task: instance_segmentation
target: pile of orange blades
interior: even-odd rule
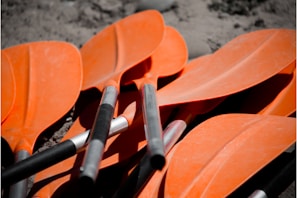
[[[58,41],[44,41],[21,44],[1,50],[1,136],[8,144],[16,157],[16,162],[4,168],[1,175],[4,196],[9,197],[136,197],[212,197],[243,196],[241,189],[296,142],[295,132],[296,122],[294,114],[296,110],[296,31],[287,29],[265,29],[243,34],[233,39],[212,54],[199,57],[187,63],[188,53],[186,44],[182,36],[176,29],[165,24],[162,14],[154,10],[147,10],[126,17],[108,26],[85,43],[80,51],[70,43]],[[60,143],[33,155],[35,142],[42,133],[65,115],[74,106],[75,121]],[[293,170],[291,161],[283,165],[284,169],[273,173],[280,183]],[[263,190],[249,189],[248,194],[256,197],[258,192],[275,196],[274,183],[270,182]],[[29,189],[27,178],[34,175],[34,185]]]
[[[262,83],[247,90],[249,94],[253,93],[252,96],[245,94],[246,99],[242,97],[238,98],[235,93],[232,97],[231,96],[232,100],[227,99],[219,105],[223,105],[225,109],[235,109],[227,105],[232,102],[235,102],[236,98],[239,105],[241,109],[236,109],[237,112],[254,113],[265,115],[271,115],[288,116],[295,111],[295,103],[291,104],[292,103],[296,93],[292,86],[296,83],[294,77],[291,76],[288,84],[281,89],[278,93],[269,103],[265,103],[257,101],[252,97],[256,97],[259,101],[261,95],[259,91],[264,89],[262,88],[269,86],[269,82],[274,82],[276,78],[277,80],[279,75],[288,74],[293,74],[292,70],[295,70],[295,61],[282,71],[273,77],[267,80]],[[164,179],[164,175],[167,173],[168,163],[166,167],[161,171],[155,173],[152,169],[140,164],[131,174],[127,181],[120,189],[117,193],[117,197],[123,196],[127,196],[138,195],[141,197],[154,197],[158,195],[159,191],[163,193],[163,189],[160,190],[159,188],[161,184]],[[283,190],[288,186],[286,182],[282,181],[286,184],[281,188],[279,184],[275,183],[273,187],[269,186],[270,188],[274,188],[276,184],[278,191],[274,190],[270,192],[274,197],[276,192],[280,193],[282,189]],[[244,195],[248,195],[245,190],[243,195],[241,188],[247,188],[244,186],[239,189],[237,193],[237,190],[235,196],[236,197]],[[148,182],[148,178],[144,179],[144,175],[148,177],[152,177],[153,173],[154,175],[140,195],[139,194],[143,188],[146,183]],[[284,178],[287,174],[292,175],[292,171],[285,174],[281,173],[277,175],[277,179],[280,178]],[[170,162],[172,158],[174,151],[171,151],[167,156],[167,160]],[[247,99],[249,99],[251,103],[257,106],[257,108],[254,108],[249,104]],[[229,113],[232,111],[219,111],[219,113],[215,112],[216,114],[225,113]],[[294,178],[291,177],[287,177],[286,180],[292,182]],[[284,105],[283,102],[285,100],[290,101],[288,105]],[[252,180],[254,185],[259,177],[259,176]],[[292,170],[292,162],[290,165],[288,170]],[[282,180],[276,180],[272,180],[280,182]],[[244,106],[248,105],[249,109]],[[253,176],[250,173],[249,177]],[[250,158],[251,161],[254,158]],[[277,82],[282,82],[278,80]],[[291,178],[291,180],[287,179]],[[269,153],[272,154],[273,152]],[[234,190],[235,188],[231,189]]]

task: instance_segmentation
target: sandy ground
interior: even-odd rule
[[[121,18],[134,13],[137,6],[137,0],[57,0],[33,0],[29,2],[20,0],[2,0],[1,47],[4,48],[21,43],[42,40],[61,40],[70,42],[80,47],[93,35],[101,30],[109,24]],[[223,3],[229,1],[215,0],[178,0],[171,8],[163,12],[163,15],[167,24],[173,26],[181,32],[187,42],[191,59],[210,50],[213,51],[236,36],[249,31],[266,28],[295,28],[296,18],[295,0],[269,0],[233,1],[237,3]]]
[[[79,48],[95,34],[113,22],[131,14],[135,13],[137,6],[137,0],[33,0],[29,1],[15,0],[2,0],[1,5],[1,49],[26,42],[45,40],[60,40],[70,42],[74,44]],[[243,0],[239,1],[209,0],[177,0],[172,6],[162,12],[165,20],[166,24],[174,27],[183,35],[188,45],[189,55],[190,59],[207,53],[211,53],[230,40],[239,35],[248,32],[260,29],[269,28],[283,28],[296,29],[296,2],[293,0]],[[61,129],[56,131],[51,137],[41,137],[45,140],[42,149],[57,142],[65,133],[72,123],[71,117],[65,123]],[[295,186],[293,183],[289,189],[291,194],[286,194],[282,197],[294,197],[295,193],[294,190]]]

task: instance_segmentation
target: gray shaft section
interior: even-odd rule
[[[249,197],[250,198],[268,198],[266,194],[263,190],[257,190],[253,192]]]
[[[120,133],[126,130],[127,128],[128,130],[129,125],[127,124],[129,124],[127,120],[124,116],[118,116],[118,117],[112,120],[110,129],[109,133],[109,137],[111,137]]]
[[[104,104],[108,104],[114,107],[115,107],[116,101],[117,100],[118,92],[116,88],[117,87],[111,86],[109,86],[105,88],[103,93],[102,98],[100,102],[100,105]]]
[[[81,172],[83,172],[83,176],[88,176],[86,177],[92,178],[93,181],[96,181],[97,176],[98,172],[99,161],[101,161],[104,149],[104,144],[99,140],[92,140],[89,144],[86,151],[89,154],[85,156],[84,163],[84,167],[83,165],[80,169]]]
[[[174,121],[173,121],[168,125],[164,131],[164,140],[165,153],[167,154],[180,137],[184,130],[186,129],[187,125],[185,121],[181,120],[176,120]]]
[[[164,148],[163,143],[162,131],[160,118],[159,111],[159,107],[158,107],[156,98],[155,89],[152,85],[146,83],[143,87],[142,91],[143,103],[143,110],[144,118],[145,132],[146,138],[148,142],[148,150],[151,155],[156,155],[165,156]]]
[[[76,151],[77,152],[83,148],[87,145],[87,141],[89,137],[90,133],[90,130],[88,130],[70,139],[73,143],[75,145]]]
[[[14,184],[10,187],[9,198],[25,198],[27,195],[28,183],[28,179],[24,179]],[[26,150],[22,150],[18,152],[15,157],[15,161],[18,162],[25,159],[29,157],[30,155]]]
[[[128,122],[125,117],[122,116],[118,116],[118,117],[112,120],[110,129],[109,133],[109,137],[111,137],[124,131],[129,128]],[[88,139],[90,134],[90,130],[88,130],[70,139],[74,144],[76,148],[77,152],[78,151],[82,149],[86,146],[87,142]]]
[[[87,147],[82,167],[81,168],[80,178],[83,178],[83,180],[88,180],[88,181],[92,180],[93,184],[95,182],[98,174],[98,167],[103,156],[104,148],[109,132],[116,102],[118,94],[117,88],[113,86],[109,86],[104,89],[103,95],[98,109],[98,111],[91,131],[89,144]]]

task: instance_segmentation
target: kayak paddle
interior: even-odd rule
[[[273,76],[296,60],[296,45],[295,30],[283,29],[264,29],[240,35],[226,44],[215,52],[209,60],[202,65],[195,67],[195,59],[192,66],[186,68],[192,72],[187,72],[187,75],[183,75],[177,80],[167,85],[165,89],[174,89],[176,93],[182,93],[174,97],[164,97],[168,94],[161,89],[158,98],[159,105],[168,104],[178,104],[201,100],[205,100],[224,96],[238,92],[253,86]],[[186,88],[192,91],[185,95],[184,93]],[[196,97],[189,97],[191,92],[196,94]],[[178,81],[184,81],[182,84]]]
[[[164,20],[159,12],[153,10],[149,10],[131,15],[112,24],[93,37],[81,47],[81,52],[83,63],[83,70],[84,76],[82,88],[84,90],[94,87],[103,93],[101,100],[91,132],[83,164],[82,163],[80,178],[81,182],[90,185],[95,182],[98,172],[97,168],[100,163],[103,153],[106,140],[108,136],[111,121],[113,117],[118,93],[120,80],[123,73],[151,55],[158,46],[163,38],[164,30]]]
[[[151,160],[152,166],[156,169],[162,169],[165,163],[165,157],[162,136],[162,129],[160,117],[159,108],[156,97],[157,83],[158,78],[161,77],[170,76],[182,70],[188,59],[187,46],[182,36],[174,28],[167,26],[165,29],[165,33],[164,38],[159,46],[150,58],[140,63],[143,66],[140,68],[146,71],[140,72],[132,69],[123,76],[123,81],[133,81],[141,93],[142,99],[142,107],[146,139],[148,144],[148,149],[151,156]],[[138,77],[137,73],[144,73],[144,76]]]

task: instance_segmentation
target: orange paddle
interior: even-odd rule
[[[31,154],[35,141],[39,134],[54,122],[64,115],[74,104],[80,92],[82,77],[82,69],[81,58],[78,49],[74,46],[68,43],[55,41],[45,41],[43,42],[35,42],[23,44],[4,49],[2,53],[6,55],[12,66],[15,75],[16,83],[16,96],[15,103],[12,110],[1,127],[2,133],[2,137],[8,142],[16,157],[17,162],[26,158]],[[10,196],[12,197],[20,195],[25,195],[27,188],[25,180],[13,185]],[[9,185],[7,182],[3,184]]]
[[[165,90],[170,89],[175,90],[176,95],[175,97],[164,97],[169,94],[164,91],[160,90],[160,94],[158,94],[159,105],[168,104],[177,104],[191,102],[195,100],[205,100],[224,96],[235,93],[253,86],[273,76],[294,62],[296,58],[296,45],[295,30],[279,29],[265,29],[241,35],[229,42],[214,53],[211,59],[204,63],[208,67],[200,65],[194,68],[188,67],[186,68],[192,71],[186,74],[188,75],[183,75],[177,80],[167,85]],[[186,88],[191,88],[191,92],[196,94],[196,97],[192,97],[193,94],[184,94]],[[180,81],[185,81],[182,83],[178,82]],[[285,53],[279,53],[285,51]]]
[[[145,71],[145,75],[140,77],[137,76],[138,72],[134,70],[128,71],[123,77],[122,81],[133,81],[141,93],[142,99],[142,108],[144,121],[145,133],[151,160],[152,166],[157,169],[162,169],[165,163],[165,157],[162,136],[162,129],[159,110],[156,97],[157,83],[158,78],[172,75],[182,70],[188,59],[187,47],[185,42],[181,35],[174,28],[167,26],[165,29],[165,33],[164,38],[159,46],[150,58],[140,64],[142,65],[141,69]]]
[[[291,118],[279,116],[274,116],[246,114],[227,114],[214,117],[199,125],[181,141],[177,147],[168,169],[165,180],[164,192],[164,196],[179,197],[225,197],[256,172],[289,147],[295,142],[296,121],[295,118]],[[193,150],[198,152],[191,152]]]
[[[15,101],[15,97],[16,93],[15,94],[16,89],[15,84],[15,79],[10,61],[9,61],[7,56],[1,50],[1,123],[4,121],[12,109],[13,105]]]
[[[85,90],[93,87],[98,89],[103,93],[102,97],[91,132],[83,164],[82,164],[80,176],[82,183],[91,184],[95,182],[98,172],[97,168],[100,163],[103,153],[105,144],[108,134],[110,128],[110,124],[114,114],[114,110],[119,90],[119,85],[121,77],[125,71],[134,66],[151,55],[161,42],[164,32],[164,20],[159,12],[153,10],[149,10],[131,15],[109,26],[92,38],[82,47],[81,52],[83,63],[84,76],[82,89]]]

